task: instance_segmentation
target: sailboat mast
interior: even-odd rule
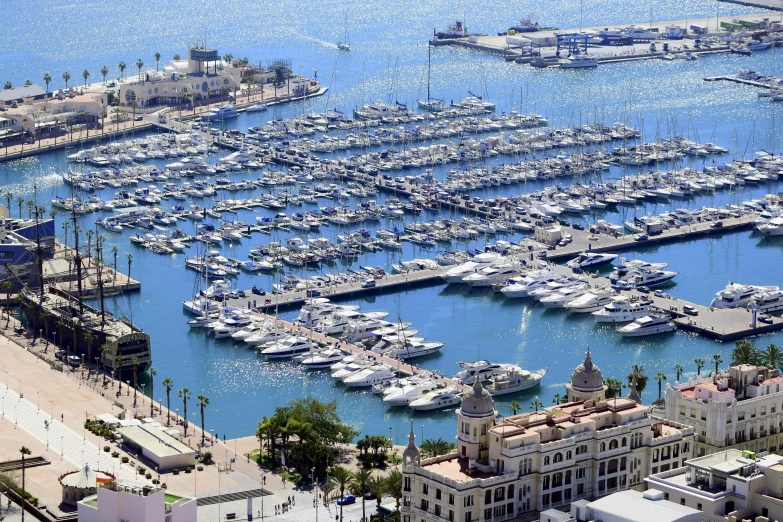
[[[76,266],[77,276],[77,294],[80,317],[84,312],[84,308],[82,296],[82,274],[81,257],[79,247],[79,229],[77,222],[75,208],[76,206],[73,200],[73,187],[72,190],[72,217],[75,240],[75,252],[74,261]]]
[[[431,50],[432,46],[428,44],[428,71],[427,92],[427,101],[429,102],[431,98],[430,95],[430,86],[431,64]]]

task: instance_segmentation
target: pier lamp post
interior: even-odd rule
[[[142,388],[142,405],[144,404],[145,388],[145,384],[147,383],[143,383],[141,384]]]
[[[175,424],[177,423],[179,415],[178,416],[179,408],[176,408],[175,411]]]
[[[40,393],[41,392],[37,391],[37,409],[40,413]]]
[[[214,434],[214,428],[209,430],[211,434],[211,440],[213,446],[215,441]],[[260,459],[260,455],[259,453],[259,457]]]
[[[162,398],[160,398],[158,399],[159,405],[159,414],[162,415]]]
[[[126,387],[127,393],[126,391],[126,396],[129,396],[130,392],[130,379],[126,380]]]

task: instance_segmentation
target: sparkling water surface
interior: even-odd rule
[[[243,130],[271,119],[334,107],[346,111],[375,99],[409,103],[426,96],[427,40],[434,27],[443,28],[455,18],[464,19],[472,31],[490,33],[507,28],[530,11],[543,26],[580,27],[580,2],[521,2],[511,10],[506,2],[309,2],[149,2],[6,2],[0,40],[0,79],[20,86],[27,79],[40,83],[46,71],[53,77],[52,89],[63,87],[62,72],[68,70],[75,86],[86,68],[95,82],[104,64],[116,78],[121,59],[128,64],[125,75],[135,74],[138,58],[154,68],[154,52],[162,53],[161,66],[176,53],[185,55],[187,42],[199,39],[235,57],[248,57],[252,63],[290,57],[295,72],[314,73],[330,89],[327,95],[261,113],[243,114],[229,125]],[[780,105],[757,99],[755,89],[730,83],[702,81],[704,77],[735,73],[741,66],[777,76],[783,72],[781,49],[747,56],[708,55],[695,62],[653,60],[606,65],[587,71],[537,70],[465,49],[441,47],[432,52],[431,92],[447,101],[461,99],[469,90],[498,103],[498,111],[539,111],[558,126],[621,121],[642,129],[646,141],[678,135],[721,144],[732,151],[716,161],[751,156],[756,149],[780,152],[783,121]],[[159,378],[172,377],[176,389],[186,386],[211,398],[206,422],[229,437],[253,434],[258,420],[292,398],[308,394],[338,401],[341,416],[364,433],[385,434],[391,426],[396,442],[403,442],[409,417],[424,425],[425,436],[453,437],[454,412],[417,413],[387,408],[369,392],[348,391],[323,372],[306,372],[288,362],[266,362],[251,349],[188,329],[181,303],[192,296],[196,273],[184,268],[184,254],[161,257],[128,243],[130,232],[113,234],[103,231],[109,248],[118,246],[118,267],[127,271],[127,254],[132,253],[131,275],[142,282],[142,292],[106,299],[110,310],[127,315],[152,336],[153,360]],[[612,327],[597,326],[591,318],[572,316],[484,291],[440,285],[356,300],[363,310],[383,310],[412,323],[422,337],[445,343],[443,353],[420,360],[421,367],[453,375],[458,362],[480,358],[550,370],[540,388],[495,401],[502,415],[513,398],[527,407],[537,397],[547,405],[563,388],[588,345],[606,377],[622,378],[633,364],[643,364],[650,376],[661,370],[674,380],[674,364],[683,364],[688,375],[695,375],[694,358],[720,353],[727,362],[732,346],[685,333],[632,341],[621,339]],[[783,239],[765,239],[747,231],[636,250],[626,256],[665,262],[679,274],[667,291],[682,298],[706,304],[728,281],[780,285]],[[653,20],[681,19],[703,24],[706,17],[750,12],[748,8],[706,1],[607,2],[582,2],[582,26],[643,23]],[[67,169],[64,150],[0,165],[0,185],[28,198],[36,181],[41,201],[68,194],[58,174]],[[583,216],[583,224],[602,217],[618,223],[637,214],[735,203],[783,190],[780,182],[686,200]],[[367,254],[351,266],[388,264],[416,256],[433,257],[436,251],[406,244],[402,253]],[[278,232],[220,248],[225,255],[241,259],[259,243],[295,236]],[[554,182],[546,179],[521,186],[492,187],[475,192],[481,197],[539,189]],[[236,286],[270,288],[271,276],[241,274]],[[335,43],[342,38],[346,14],[353,51],[338,53]],[[783,342],[783,333],[753,339],[758,346]],[[656,382],[650,381],[643,395],[646,403],[657,398]],[[270,211],[239,212],[237,219],[249,222]],[[105,212],[81,217],[81,228],[90,228]],[[603,179],[636,172],[613,167]],[[335,239],[337,227],[323,228],[323,236]],[[179,224],[187,233],[195,232],[194,223]],[[453,166],[434,169],[440,179]],[[231,179],[255,178],[258,174],[242,173]],[[427,212],[417,219],[435,219],[439,214]],[[155,400],[165,397],[158,380]],[[63,216],[55,217],[62,237]],[[289,311],[280,314],[289,320],[297,313]],[[103,190],[101,197],[110,198],[113,190]],[[705,159],[689,163],[699,169]],[[348,268],[341,264],[324,272]],[[517,160],[501,157],[492,162]]]

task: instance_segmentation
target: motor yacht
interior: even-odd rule
[[[337,381],[341,381],[347,378],[351,375],[375,364],[373,361],[366,358],[357,358],[356,360],[347,363],[342,367],[338,369],[334,369],[336,365],[330,366],[331,373],[331,377]]]
[[[219,121],[227,119],[236,117],[238,116],[235,105],[226,105],[217,109],[211,110],[202,116],[203,119],[209,121]]]
[[[436,380],[432,379],[418,380],[408,382],[400,386],[393,386],[386,389],[383,393],[383,402],[389,406],[407,406],[412,402],[420,398],[427,393],[432,391],[438,388],[438,384]]]
[[[652,314],[638,319],[628,325],[619,328],[618,331],[623,337],[638,337],[658,334],[672,332],[678,329],[671,320],[671,316],[667,314],[661,313],[659,314]]]
[[[764,290],[766,291],[761,291],[752,296],[748,304],[749,309],[756,307],[759,313],[768,313],[783,310],[783,291],[779,290]]]
[[[569,312],[574,313],[590,313],[599,310],[611,302],[614,293],[611,288],[601,287],[597,287],[565,304],[564,308]]]
[[[342,382],[349,387],[368,387],[393,378],[395,374],[391,368],[387,365],[375,364],[348,376]]]
[[[307,339],[302,337],[291,336],[280,340],[273,341],[264,345],[260,353],[269,359],[286,359],[308,351],[315,345]]]
[[[511,298],[523,298],[528,296],[531,292],[544,286],[547,284],[560,278],[562,276],[551,270],[545,269],[532,273],[528,274],[518,279],[512,284],[506,286],[501,289],[501,293],[506,297]]]
[[[372,336],[372,332],[381,328],[391,326],[394,324],[387,321],[378,319],[362,319],[348,325],[344,330],[342,337],[348,342],[355,343]],[[404,327],[410,326],[410,323],[401,323],[407,325]]]
[[[287,329],[283,327],[273,327],[271,328],[266,328],[244,339],[245,343],[251,346],[259,346],[275,340],[286,337],[288,333]]]
[[[566,266],[573,269],[584,269],[597,267],[606,264],[610,263],[615,260],[618,256],[617,254],[611,254],[591,252],[583,252],[576,258],[568,262]]]
[[[778,286],[759,286],[740,284],[731,282],[723,289],[716,293],[716,297],[712,301],[710,306],[716,308],[738,308],[745,307],[754,295],[762,291],[768,291],[779,290]]]
[[[500,254],[494,253],[484,253],[474,256],[471,260],[451,268],[440,277],[448,283],[453,284],[462,283],[464,278],[481,270],[490,266],[501,259]]]
[[[336,348],[330,348],[307,357],[300,362],[307,369],[322,369],[329,368],[336,363],[341,361],[345,358],[345,354],[343,351]]]
[[[254,322],[237,331],[231,334],[232,339],[236,341],[244,341],[248,338],[261,332],[265,330],[267,327],[264,323],[258,322]]]
[[[550,282],[543,286],[530,292],[529,295],[532,299],[538,301],[562,289],[568,288],[580,285],[585,283],[585,279],[578,277],[569,277]]]
[[[183,307],[188,311],[196,315],[203,315],[220,310],[220,304],[217,302],[203,297],[196,299],[187,301],[183,301]]]
[[[424,342],[417,338],[413,338],[401,343],[395,343],[388,348],[384,349],[382,353],[387,356],[403,360],[407,360],[432,354],[438,351],[443,347],[443,343],[439,342]]]
[[[409,408],[416,411],[428,411],[446,408],[460,404],[462,395],[456,387],[451,386],[442,389],[434,390],[413,401],[409,404]]]
[[[243,314],[234,314],[224,320],[222,324],[212,329],[215,338],[231,337],[232,334],[241,330],[252,323],[252,319],[248,316]]]
[[[514,263],[508,264],[505,263],[501,264],[494,264],[488,267],[484,268],[473,274],[466,276],[462,281],[472,287],[483,287],[492,286],[492,284],[514,276],[518,271],[517,267]]]
[[[645,316],[649,315],[652,302],[647,297],[629,298],[626,296],[620,295],[612,298],[611,302],[603,307],[603,309],[593,312],[593,316],[597,323],[611,323],[630,322]]]
[[[587,282],[570,287],[561,289],[543,298],[539,301],[545,308],[561,308],[570,302],[584,295],[589,289]]]
[[[533,371],[523,370],[518,371],[514,370],[508,371],[491,378],[489,384],[484,388],[493,396],[505,395],[522,391],[532,388],[539,384],[547,372],[546,368]]]
[[[663,284],[671,280],[679,274],[674,271],[640,269],[630,272],[615,283],[620,288],[626,290],[637,288],[644,286],[650,287]]]
[[[763,224],[759,225],[756,229],[766,236],[779,236],[783,235],[783,217],[776,217]]]
[[[472,385],[478,375],[479,381],[485,381],[490,379],[490,377],[496,376],[508,371],[521,370],[518,366],[512,364],[502,363],[497,364],[484,360],[480,360],[471,363],[461,362],[457,364],[463,369],[452,378],[457,384]]]
[[[629,261],[624,258],[620,257],[620,264],[615,266],[613,270],[608,277],[613,283],[626,277],[632,272],[640,270],[661,270],[667,266],[667,263],[652,263],[637,259],[631,260]]]
[[[590,68],[598,66],[598,60],[594,57],[580,54],[578,55],[574,55],[567,59],[561,60],[559,62],[560,68]]]

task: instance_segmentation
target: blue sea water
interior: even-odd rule
[[[231,125],[243,130],[270,119],[333,106],[346,111],[375,99],[413,103],[426,92],[427,40],[434,26],[441,28],[455,18],[464,18],[472,31],[491,33],[507,27],[531,10],[542,26],[579,27],[580,2],[519,3],[511,10],[506,2],[433,1],[424,3],[364,1],[304,2],[133,2],[129,0],[33,3],[13,0],[5,2],[0,43],[0,79],[20,86],[27,78],[39,82],[46,71],[54,78],[51,88],[62,87],[61,73],[68,70],[77,84],[85,67],[95,81],[104,63],[118,76],[117,63],[124,59],[131,75],[139,58],[154,67],[154,53],[160,51],[165,62],[196,39],[254,63],[291,57],[295,71],[309,74],[317,68],[319,79],[331,89],[326,96],[277,108],[267,114],[243,114]],[[590,71],[537,70],[462,49],[440,47],[433,52],[431,91],[447,100],[463,98],[469,90],[486,95],[498,104],[498,110],[539,111],[560,127],[587,121],[622,121],[643,129],[645,140],[682,135],[703,141],[714,141],[732,150],[726,159],[751,156],[756,149],[780,152],[783,120],[779,105],[758,100],[754,89],[727,83],[704,82],[703,77],[735,73],[740,66],[779,76],[783,72],[780,49],[743,58],[731,55],[706,56],[696,62],[645,61],[606,65]],[[154,365],[160,378],[171,377],[176,385],[211,397],[206,422],[229,437],[252,434],[259,419],[294,397],[306,395],[338,400],[340,415],[365,433],[384,434],[391,427],[396,441],[402,443],[410,412],[387,409],[368,392],[347,391],[323,373],[307,373],[288,363],[266,362],[249,349],[187,329],[181,303],[193,294],[195,275],[184,267],[184,256],[160,257],[130,244],[126,233],[107,235],[109,246],[119,247],[118,266],[127,270],[127,254],[132,254],[131,275],[142,281],[142,292],[107,300],[109,308],[129,316],[152,336]],[[633,364],[643,364],[650,376],[661,370],[672,380],[675,363],[695,374],[694,358],[720,353],[727,362],[732,346],[682,332],[665,337],[630,342],[589,319],[545,311],[526,302],[505,300],[492,292],[450,288],[442,285],[357,300],[364,310],[384,310],[411,322],[421,336],[446,343],[442,353],[421,362],[422,367],[453,375],[457,362],[482,358],[550,370],[541,387],[516,397],[524,406],[537,397],[547,405],[563,388],[588,345],[606,377],[622,378]],[[649,261],[667,261],[679,273],[669,293],[704,304],[729,281],[763,284],[782,284],[779,268],[783,243],[739,231],[716,239],[702,239],[628,252]],[[747,8],[704,1],[633,3],[611,0],[583,3],[583,26],[640,23],[650,20],[683,19],[702,24],[705,17],[747,12]],[[0,186],[29,195],[35,180],[42,200],[67,194],[57,173],[67,169],[62,151],[0,165]],[[682,202],[649,204],[636,213],[658,213],[680,207],[720,206],[783,190],[780,182]],[[412,415],[417,423],[425,424],[425,437],[453,435],[453,411]],[[403,253],[365,255],[354,265],[385,265],[415,256],[433,256],[435,251],[406,245]],[[250,240],[221,251],[240,260],[258,243],[288,237],[256,235]],[[341,39],[346,12],[352,41],[352,53],[339,53],[333,43]],[[270,275],[240,275],[238,287],[271,286]],[[583,223],[602,217],[618,223],[634,214],[633,210],[585,216]],[[503,186],[477,192],[480,197],[518,192],[524,188]],[[754,339],[758,345],[783,342],[781,334]],[[653,381],[643,393],[646,403],[657,397]],[[236,218],[251,223],[259,213],[240,212]],[[99,214],[82,218],[82,228],[90,227]],[[508,398],[497,401],[500,413],[508,413]],[[552,182],[531,182],[525,188],[533,191]],[[627,172],[615,168],[603,176],[617,177]],[[336,228],[322,231],[333,240]],[[164,396],[158,384],[155,400]],[[182,225],[193,233],[192,223]]]

